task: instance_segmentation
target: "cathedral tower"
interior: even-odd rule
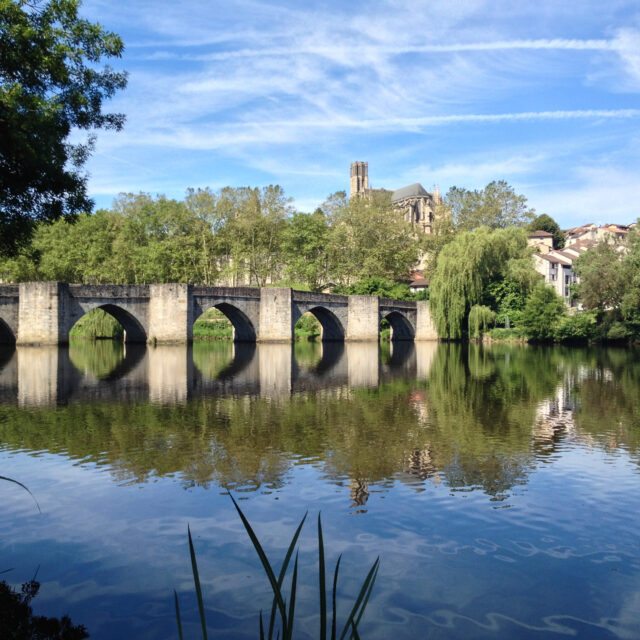
[[[357,195],[364,195],[369,191],[368,170],[368,162],[358,161],[351,163],[350,176],[350,197],[353,197]]]

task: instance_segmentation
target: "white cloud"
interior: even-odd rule
[[[601,224],[612,222],[629,223],[640,217],[640,183],[637,178],[640,167],[636,161],[630,166],[584,166],[565,176],[562,185],[554,185],[530,192],[530,202],[540,211],[546,212],[556,218],[565,226],[571,226],[589,221]]]
[[[629,81],[629,87],[635,89],[640,89],[640,30],[628,28],[623,28],[618,31],[613,42],[614,48],[619,55],[621,63]]]

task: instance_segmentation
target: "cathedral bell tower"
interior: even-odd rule
[[[368,162],[357,161],[351,163],[350,174],[350,197],[364,195],[369,191],[368,170]]]

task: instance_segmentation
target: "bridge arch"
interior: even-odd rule
[[[227,302],[221,302],[212,305],[206,308],[199,309],[200,313],[194,318],[194,322],[209,308],[214,308],[222,312],[232,325],[234,330],[234,342],[256,342],[257,334],[253,324],[247,315],[237,307]]]
[[[13,331],[9,325],[4,319],[0,318],[0,344],[6,345],[7,344],[15,344],[16,340],[16,337]]]
[[[345,330],[341,321],[335,313],[324,306],[319,305],[301,309],[299,307],[294,315],[293,322],[294,326],[304,313],[311,313],[318,321],[322,328],[322,342],[342,342],[345,338]]]
[[[402,313],[398,311],[392,311],[382,316],[387,320],[391,328],[391,341],[412,341],[415,337],[415,330],[409,319]]]
[[[110,303],[103,304],[95,303],[97,304],[82,305],[82,313],[73,319],[73,323],[67,328],[67,338],[72,328],[79,319],[94,309],[101,309],[113,317],[124,328],[124,341],[128,343],[145,343],[147,340],[147,334],[143,325],[131,312],[118,305]]]

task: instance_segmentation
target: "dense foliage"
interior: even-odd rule
[[[398,281],[405,280],[418,257],[419,240],[386,198],[345,200],[339,193],[312,214],[294,212],[290,200],[279,185],[261,188],[225,188],[215,192],[208,189],[190,190],[183,201],[145,194],[124,194],[117,199],[111,209],[80,215],[75,223],[64,220],[38,227],[32,243],[17,256],[0,261],[0,279],[7,281],[50,280],[85,283],[126,283],[173,282],[245,284],[263,286],[268,283],[288,284],[304,289],[318,290],[329,284],[345,288],[367,279],[383,281],[395,288]]]
[[[81,625],[74,625],[69,617],[65,615],[59,618],[34,615],[32,609],[32,601],[38,594],[41,584],[34,579],[22,584],[20,592],[15,591],[11,586],[4,581],[0,581],[0,637],[13,640],[82,640],[90,637],[85,627]]]
[[[553,234],[553,249],[562,249],[565,245],[565,237],[558,224],[552,217],[546,214],[542,214],[535,217],[528,226],[529,231],[546,231]]]
[[[470,338],[477,339],[481,338],[486,331],[495,322],[496,314],[490,308],[483,305],[474,305],[470,311],[468,319],[468,334]]]
[[[442,338],[459,339],[464,336],[471,307],[482,303],[487,296],[489,286],[496,282],[511,278],[518,281],[521,288],[525,290],[530,287],[536,277],[530,256],[525,231],[514,227],[492,230],[485,226],[473,231],[460,233],[442,250],[432,279],[430,297],[432,314],[439,334]]]
[[[103,102],[126,85],[126,74],[98,64],[104,58],[119,58],[124,45],[118,36],[78,16],[79,0],[1,0],[0,5],[0,253],[13,254],[30,239],[36,221],[48,221],[70,216],[93,206],[86,193],[86,176],[80,171],[92,148],[93,136],[80,143],[70,143],[70,134],[79,130],[120,129],[124,121],[124,115],[103,112]]]
[[[576,262],[575,269],[580,278],[580,283],[576,288],[576,295],[585,308],[594,312],[597,324],[596,335],[600,338],[616,340],[640,337],[640,234],[637,229],[630,233],[626,243],[622,245],[613,245],[603,241],[581,256]]]
[[[558,324],[565,313],[565,306],[562,300],[552,288],[543,283],[539,283],[533,290],[526,303],[522,316],[522,325],[527,336],[532,339],[543,341],[555,339]]]
[[[515,226],[523,226],[530,222],[534,215],[534,210],[527,206],[527,197],[517,194],[509,184],[502,180],[489,183],[483,190],[472,190],[456,187],[452,187],[447,193],[445,201],[451,211],[455,227],[462,230],[471,230],[482,226],[486,226],[494,229]]]

